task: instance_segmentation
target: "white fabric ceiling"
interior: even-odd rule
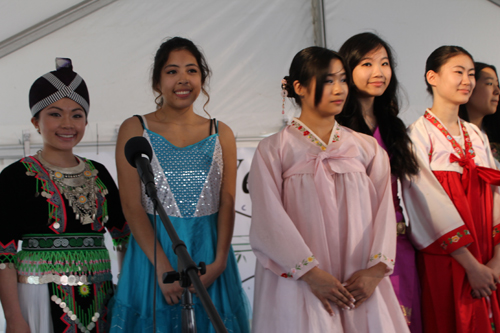
[[[237,136],[257,136],[278,130],[281,125],[280,81],[297,50],[312,44],[313,36],[310,1],[269,1],[265,0],[241,1],[174,1],[152,0],[146,2],[135,0],[119,0],[23,48],[0,59],[0,71],[2,75],[0,82],[0,110],[2,117],[0,128],[0,145],[17,144],[21,138],[23,129],[30,129],[34,143],[41,141],[31,125],[27,98],[30,85],[39,76],[54,69],[54,57],[59,56],[72,57],[74,68],[86,81],[90,91],[91,105],[89,123],[84,141],[96,141],[96,124],[98,124],[100,141],[115,140],[115,128],[126,118],[134,114],[154,111],[153,95],[150,88],[149,77],[153,55],[160,44],[167,36],[183,36],[191,39],[202,48],[213,71],[210,87],[211,100],[207,110],[215,117],[229,124]],[[196,109],[201,110],[201,102]]]
[[[202,48],[213,71],[210,87],[211,99],[208,109],[212,115],[230,125],[238,137],[257,137],[277,131],[282,125],[281,115],[280,80],[286,73],[293,56],[298,50],[314,44],[311,8],[311,0],[255,0],[251,1],[205,0],[168,1],[162,0],[119,0],[19,50],[0,59],[0,111],[2,118],[0,125],[0,146],[18,144],[25,129],[30,130],[32,143],[41,141],[31,124],[27,98],[30,85],[37,77],[54,68],[54,57],[61,56],[73,58],[74,70],[84,77],[90,89],[91,105],[89,124],[84,142],[95,142],[99,133],[99,141],[113,141],[116,137],[116,129],[125,118],[137,113],[146,113],[154,110],[153,95],[149,86],[149,75],[153,55],[162,40],[169,36],[183,36],[191,39]],[[500,8],[487,0],[403,0],[325,0],[326,38],[328,47],[336,49],[351,35],[364,31],[377,31],[395,48],[398,62],[398,76],[408,95],[404,119],[408,123],[416,119],[431,102],[426,93],[423,79],[425,59],[432,50],[443,44],[456,44],[464,46],[479,60],[499,65],[500,44],[496,28],[499,20]],[[20,0],[21,7],[0,2],[0,32],[17,24],[17,29],[25,28],[28,16],[35,21],[55,13],[62,1]],[[39,15],[24,16],[25,7]],[[49,10],[43,11],[46,3],[54,5]],[[21,15],[23,23],[16,23]],[[201,111],[201,101],[196,110]]]

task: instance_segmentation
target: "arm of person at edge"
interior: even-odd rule
[[[130,165],[126,159],[124,152],[124,148],[127,141],[131,138],[137,136],[142,136],[143,132],[142,126],[136,116],[124,121],[119,130],[116,147],[116,159],[119,189],[123,212],[135,239],[149,260],[153,265],[154,259],[154,231],[150,221],[141,203],[141,182],[137,170]],[[157,240],[157,277],[159,282],[159,286],[168,304],[171,305],[179,303],[183,290],[178,281],[171,284],[165,284],[161,282],[163,273],[174,270],[159,242]]]
[[[2,305],[7,325],[6,329],[6,333],[27,333],[31,332],[27,322],[22,316],[18,294],[17,283],[17,269],[6,268],[0,270],[0,298]]]
[[[220,193],[220,202],[217,225],[217,241],[216,256],[214,262],[207,265],[205,274],[199,277],[206,289],[222,274],[226,267],[230,247],[233,234],[235,214],[234,206],[235,202],[237,164],[236,144],[234,135],[232,131],[226,124],[219,122],[218,124],[220,144],[221,144],[223,160],[223,172]],[[189,291],[195,292],[194,288],[192,285]]]
[[[495,247],[495,254],[492,260],[485,265],[481,264],[477,260],[465,246],[458,249],[451,253],[451,255],[465,270],[472,289],[472,295],[475,299],[492,295],[492,291],[496,290],[496,284],[500,282],[499,276],[489,264],[490,264],[496,268],[498,273],[498,264],[500,253],[500,248],[497,244]]]

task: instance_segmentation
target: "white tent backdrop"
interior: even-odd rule
[[[167,36],[183,36],[191,39],[202,48],[213,73],[210,85],[211,100],[207,108],[211,115],[227,123],[238,138],[238,147],[255,146],[260,137],[276,132],[282,126],[280,84],[295,53],[301,49],[315,44],[310,0],[255,0],[251,1],[207,0],[117,0],[109,5],[0,59],[0,169],[22,156],[23,130],[29,133],[32,146],[41,142],[31,123],[28,102],[29,87],[37,77],[54,69],[54,58],[60,56],[72,58],[75,71],[86,80],[90,90],[91,106],[87,131],[82,143],[90,146],[77,149],[76,153],[93,158],[106,164],[111,173],[115,174],[113,147],[118,126],[127,117],[154,111],[154,105],[149,78],[153,55],[160,44]],[[376,31],[394,47],[398,65],[397,74],[407,97],[402,116],[407,124],[413,122],[432,103],[426,92],[423,78],[426,57],[438,46],[446,44],[461,45],[472,53],[476,60],[499,65],[500,43],[496,28],[500,18],[500,8],[487,0],[324,0],[327,46],[335,50],[353,34],[366,31]],[[15,2],[3,0],[0,4],[0,39],[6,38],[80,1],[55,0],[46,1],[20,0]],[[235,235],[244,236],[249,226],[247,195],[239,189],[236,208],[239,212]],[[242,186],[242,168],[248,168],[251,149],[239,149],[239,158],[245,159],[238,171],[238,186]],[[233,243],[241,243],[235,249],[248,250],[247,238],[239,237]],[[242,252],[250,266],[255,264],[250,252]],[[195,108],[201,114],[204,98],[200,99]],[[242,271],[242,278],[248,277],[252,272]],[[287,102],[288,109],[292,110],[291,102]],[[3,326],[0,314],[0,333]]]
[[[376,32],[394,48],[397,64],[397,75],[401,85],[407,96],[401,115],[402,119],[409,125],[422,115],[426,108],[432,106],[432,100],[426,89],[424,78],[426,60],[432,51],[442,45],[460,45],[471,53],[475,60],[500,66],[500,38],[498,34],[498,23],[500,19],[500,7],[487,0],[379,0],[375,1],[365,0],[325,0],[325,14],[327,47],[338,50],[344,41],[354,34],[367,31]]]
[[[33,143],[41,140],[31,124],[27,98],[30,85],[37,77],[54,68],[54,57],[59,56],[72,58],[74,68],[85,80],[89,88],[91,101],[89,124],[84,140],[94,142],[98,133],[100,141],[110,141],[116,138],[115,130],[124,119],[138,113],[147,113],[154,110],[154,97],[151,91],[149,79],[153,56],[161,42],[168,36],[183,36],[191,39],[202,48],[214,73],[210,85],[211,98],[208,109],[212,116],[221,119],[232,127],[237,136],[254,136],[274,132],[281,127],[280,81],[297,50],[310,45],[313,38],[309,1],[269,1],[265,0],[243,1],[209,1],[119,0],[23,48],[0,59],[0,71],[2,75],[0,82],[0,110],[2,117],[0,128],[0,145],[17,144],[22,138],[22,129],[30,129]],[[196,109],[201,113],[204,99],[200,98]]]

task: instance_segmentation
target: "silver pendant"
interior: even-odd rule
[[[83,225],[88,224],[90,224],[94,222],[94,221],[89,215],[85,215],[83,220],[82,223]]]

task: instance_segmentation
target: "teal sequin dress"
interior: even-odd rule
[[[196,263],[203,261],[208,265],[215,260],[217,241],[217,225],[220,189],[223,170],[222,151],[217,133],[211,135],[197,143],[181,148],[173,145],[163,137],[145,127],[144,119],[140,118],[144,128],[143,136],[150,142],[154,152],[152,166],[159,198],[179,236],[186,244],[188,251]],[[153,266],[133,237],[131,237],[113,304],[110,332],[152,332],[154,273]],[[242,288],[240,276],[234,254],[231,247],[225,270],[207,290],[229,332],[242,333],[249,332],[249,304]],[[157,287],[156,300],[156,332],[181,332],[181,303],[171,306],[167,304],[159,287]],[[173,253],[171,241],[158,216],[158,238],[172,266],[177,268],[177,256]],[[215,332],[198,298],[194,296],[195,315],[198,332]],[[143,186],[142,203],[152,223],[153,220],[153,204],[145,194]]]

